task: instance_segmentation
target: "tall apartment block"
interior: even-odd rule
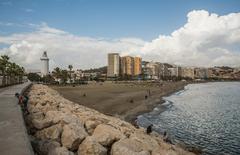
[[[130,56],[123,56],[125,57],[121,57],[121,74],[124,75],[131,75],[132,77],[134,70],[134,58]]]
[[[109,53],[108,56],[108,60],[107,75],[109,77],[115,77],[119,76],[120,70],[120,57],[118,53]]]
[[[134,76],[137,76],[141,74],[142,70],[142,59],[139,57],[134,57]]]

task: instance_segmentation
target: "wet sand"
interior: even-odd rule
[[[140,83],[116,83],[97,83],[85,85],[75,86],[77,87],[67,86],[52,86],[50,87],[56,90],[64,97],[69,100],[99,111],[107,115],[118,117],[127,121],[131,122],[136,119],[137,116],[143,113],[151,111],[157,104],[161,104],[163,102],[162,97],[168,95],[184,88],[187,83],[182,81],[178,82],[173,82],[151,83],[142,82]],[[145,96],[148,96],[146,100]]]

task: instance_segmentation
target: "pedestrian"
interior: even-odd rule
[[[145,94],[145,101],[148,97],[147,94],[146,96]]]

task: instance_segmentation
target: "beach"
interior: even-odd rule
[[[125,82],[111,83],[107,82],[103,83],[93,83],[86,85],[81,85],[73,87],[69,85],[67,86],[52,86],[50,87],[56,90],[65,98],[69,100],[79,104],[96,110],[107,115],[117,117],[129,122],[133,122],[138,115],[151,111],[157,104],[161,104],[163,102],[162,97],[183,89],[187,82],[181,81],[176,82],[163,82],[159,83],[141,82],[133,82],[129,83]]]

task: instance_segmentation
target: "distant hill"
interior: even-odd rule
[[[104,67],[97,68],[93,68],[85,70],[82,71],[86,72],[91,73],[97,72],[105,74],[107,73],[107,66],[102,66]]]

